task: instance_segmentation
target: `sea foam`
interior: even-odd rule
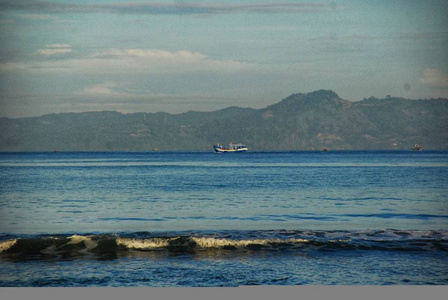
[[[0,253],[1,253],[8,250],[14,245],[16,244],[17,240],[18,239],[11,239],[13,240],[9,240],[1,241],[0,244]]]

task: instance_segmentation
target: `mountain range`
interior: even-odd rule
[[[0,118],[0,151],[151,151],[155,149],[163,151],[172,151],[213,150],[212,146],[218,142],[225,145],[231,142],[246,144],[250,150],[343,150],[392,149],[410,149],[416,142],[426,149],[448,149],[448,99],[436,99],[414,100],[390,97],[384,99],[370,98],[355,102],[344,100],[331,90],[319,90],[314,92],[293,94],[277,103],[261,109],[231,107],[211,112],[203,112],[191,111],[180,114],[158,113],[135,113],[125,114],[113,111],[50,114],[37,117],[23,118]]]

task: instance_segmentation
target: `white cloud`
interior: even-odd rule
[[[105,81],[107,82],[93,84],[86,87],[79,91],[73,93],[81,102],[85,101],[89,103],[98,103],[96,102],[104,103],[104,99],[109,103],[119,104],[128,103],[132,103],[150,100],[155,98],[160,99],[164,98],[167,95],[159,94],[155,94],[149,93],[145,90],[137,90],[129,89],[129,83],[118,82],[112,81]]]
[[[58,54],[68,53],[72,52],[72,46],[69,44],[49,44],[51,45],[46,45],[46,48],[38,51],[39,54],[47,56]]]
[[[87,87],[83,90],[83,94],[94,96],[108,96],[120,94],[120,93],[113,90],[113,88],[117,86],[117,83],[113,82],[104,82],[106,83],[99,84],[95,84]]]
[[[138,62],[148,64],[186,64],[198,64],[204,62],[208,63],[212,62],[217,63],[213,60],[207,60],[206,55],[196,52],[192,52],[184,50],[174,52],[158,49],[145,49],[132,48],[128,49],[117,49],[106,51],[93,56],[98,59],[114,59],[117,63],[125,61],[131,63]]]
[[[87,110],[99,110],[110,109],[124,112],[147,111],[157,112],[158,111],[169,111],[172,113],[180,113],[191,109],[202,110],[206,107],[210,110],[217,109],[216,102],[221,103],[222,100],[231,101],[237,106],[241,99],[232,99],[228,97],[205,93],[182,93],[178,94],[174,93],[155,93],[145,88],[129,88],[133,84],[129,82],[122,82],[108,81],[106,82],[93,84],[71,94],[71,96],[66,97],[67,101],[74,107],[78,107],[80,111]]]
[[[135,57],[143,57],[153,59],[166,59],[180,61],[180,60],[185,61],[194,61],[206,59],[206,56],[198,52],[192,52],[184,50],[179,51],[175,52],[171,52],[166,50],[154,49],[145,49],[129,48],[131,49],[119,50],[114,50],[110,51],[111,54],[124,57],[124,56]],[[109,52],[106,52],[101,55],[107,55]]]
[[[448,88],[448,74],[441,71],[442,70],[428,68],[424,70],[423,76],[424,77],[420,78],[420,82],[431,86],[443,88]]]
[[[131,48],[129,49],[113,49],[97,53],[83,57],[44,61],[27,64],[24,68],[28,71],[49,72],[62,72],[66,71],[75,72],[92,75],[105,74],[111,75],[116,74],[180,74],[200,72],[230,73],[244,71],[253,68],[253,65],[237,61],[212,59],[201,53],[184,50],[174,52],[158,49],[143,49]],[[67,44],[52,44],[39,51],[39,53],[46,56],[63,53],[68,53],[72,51],[71,45]],[[14,68],[7,68],[9,70],[13,72]]]
[[[106,82],[90,85],[79,91],[74,92],[74,96],[80,97],[89,102],[94,102],[97,100],[101,100],[101,104],[104,99],[112,103],[124,103],[137,100],[143,100],[148,98],[148,96],[154,96],[150,94],[142,94],[141,91],[136,92],[127,88],[128,84],[111,81],[106,81]]]

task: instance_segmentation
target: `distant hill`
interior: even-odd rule
[[[156,148],[160,150],[212,150],[212,145],[218,142],[225,145],[232,141],[244,143],[252,150],[320,150],[326,148],[332,150],[355,149],[409,149],[416,143],[423,145],[425,149],[448,149],[448,99],[408,100],[401,98],[376,99],[372,97],[358,102],[352,102],[342,99],[331,90],[320,90],[306,94],[294,94],[277,103],[262,109],[232,107],[212,112],[197,112],[191,111],[180,114],[156,113],[140,113],[124,114],[113,111],[51,114],[38,117],[13,119],[7,118],[0,118],[0,151],[150,151]]]

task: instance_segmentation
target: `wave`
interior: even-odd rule
[[[115,255],[119,253],[158,251],[192,252],[203,251],[233,251],[237,252],[260,251],[274,251],[278,253],[321,251],[377,250],[384,251],[448,251],[448,231],[413,231],[391,230],[361,231],[293,231],[280,230],[276,231],[227,231],[214,233],[200,232],[185,232],[168,234],[143,232],[116,234],[52,235],[17,237],[6,236],[0,237],[0,257],[11,256],[28,257],[32,256],[53,257],[70,257],[86,255]]]

